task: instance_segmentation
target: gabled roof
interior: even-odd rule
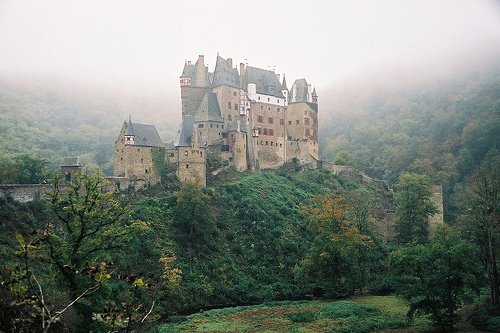
[[[229,127],[228,132],[235,131],[237,131],[237,125],[238,119],[236,118],[235,117],[232,121],[230,128]],[[240,121],[240,131],[246,133],[247,131],[246,122],[244,121]]]
[[[294,96],[294,92],[293,85],[291,91],[289,101],[298,102],[308,102],[307,93],[308,95],[308,85],[307,81],[303,78],[304,79],[298,79],[294,82],[294,86],[296,86],[296,93]]]
[[[240,87],[240,80],[238,72],[236,68],[232,68],[229,62],[225,59],[219,56],[217,56],[216,64],[215,69],[213,75],[212,86],[215,87],[221,85],[226,85],[238,88]]]
[[[246,90],[247,85],[251,83],[256,84],[256,93],[263,94],[283,98],[285,97],[282,92],[281,85],[276,75],[273,71],[266,70],[258,68],[247,66],[244,72],[242,80],[243,86]]]
[[[134,135],[134,145],[142,146],[155,147],[162,147],[164,146],[158,133],[154,125],[142,124],[137,123],[133,123],[129,120],[130,121],[124,123],[126,135]]]
[[[207,92],[203,98],[195,114],[195,119],[197,122],[204,121],[208,121],[223,122],[223,119],[221,115],[221,111],[219,105],[216,94],[212,92]]]

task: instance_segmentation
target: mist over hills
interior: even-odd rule
[[[368,71],[350,80],[320,89],[319,120],[322,159],[332,160],[339,151],[346,151],[354,155],[357,168],[372,176],[394,182],[402,171],[411,170],[429,174],[437,182],[457,182],[472,171],[490,149],[497,147],[499,141],[500,57],[496,53],[471,60],[471,56],[451,61],[446,65],[429,68],[394,67]],[[0,148],[0,162],[5,163],[18,155],[30,154],[45,158],[55,168],[64,156],[79,155],[85,165],[101,167],[106,173],[111,173],[113,145],[123,122],[130,114],[135,122],[155,124],[164,142],[172,141],[180,121],[180,98],[178,87],[159,87],[155,90],[91,86],[45,77],[20,77],[4,74],[0,76],[0,138],[4,144]]]

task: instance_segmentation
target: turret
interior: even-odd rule
[[[316,92],[315,88],[313,89],[312,98],[312,102],[316,104],[318,103],[318,96]]]
[[[131,121],[131,117],[129,114],[129,119],[126,127],[126,131],[124,135],[125,143],[125,145],[134,145],[135,135],[134,136],[133,126]]]
[[[281,86],[282,92],[285,97],[285,105],[287,104],[288,100],[288,90],[285,77],[285,74],[283,74],[283,81]]]
[[[180,78],[180,86],[183,87],[187,87],[191,86],[191,83],[193,71],[193,67],[194,67],[191,63],[191,61],[186,61],[184,66],[183,71]]]

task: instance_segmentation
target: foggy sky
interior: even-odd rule
[[[120,87],[139,87],[169,89],[176,87],[185,60],[196,61],[198,54],[203,54],[212,72],[218,51],[223,58],[232,57],[234,65],[244,61],[252,66],[275,70],[286,74],[289,85],[294,79],[304,77],[316,87],[324,87],[360,72],[389,65],[394,66],[429,65],[429,71],[464,55],[473,59],[486,53],[500,51],[500,2],[475,0],[423,1],[384,0],[380,1],[343,1],[281,0],[234,1],[98,0],[0,0],[0,74],[26,74],[45,75],[50,78],[69,78],[90,84]]]

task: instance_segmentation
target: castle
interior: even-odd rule
[[[200,55],[194,65],[190,60],[185,63],[180,79],[182,111],[182,121],[174,142],[166,144],[162,142],[155,127],[151,125],[135,123],[129,118],[123,125],[115,145],[114,164],[114,178],[132,180],[136,188],[153,185],[161,179],[155,160],[159,157],[175,167],[177,177],[182,182],[192,182],[205,186],[207,158],[215,156],[223,162],[239,171],[276,168],[289,161],[296,160],[316,167],[318,160],[318,97],[315,90],[305,79],[296,80],[289,91],[285,78],[272,71],[249,66],[241,63],[238,69],[233,66],[232,59],[224,59],[218,55],[214,71],[210,73],[205,63],[204,56]]]

